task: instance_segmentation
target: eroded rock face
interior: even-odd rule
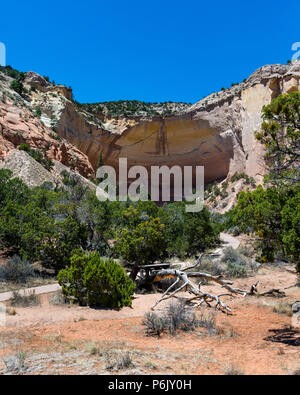
[[[201,165],[205,167],[205,179],[206,183],[216,180],[228,178],[234,174],[243,172],[255,178],[257,182],[261,182],[265,171],[263,156],[263,148],[255,138],[254,131],[260,129],[261,123],[261,112],[262,106],[267,104],[281,93],[299,90],[300,68],[300,63],[296,62],[290,65],[275,65],[265,66],[253,73],[245,82],[224,91],[212,94],[176,116],[163,118],[105,119],[98,122],[94,119],[89,119],[87,114],[76,109],[72,103],[67,102],[60,114],[57,130],[59,134],[77,145],[80,150],[88,155],[90,161],[96,168],[100,152],[102,152],[105,164],[114,166],[117,170],[118,158],[123,157],[128,158],[128,165],[142,165],[148,167],[152,165],[184,166],[191,165]]]
[[[48,87],[50,85],[48,81],[43,77],[36,73],[31,71],[25,73],[25,83],[31,86],[32,87],[39,89]]]
[[[59,162],[54,160],[51,172],[46,169],[26,152],[24,151],[13,149],[9,154],[2,162],[0,165],[0,169],[7,169],[11,171],[13,176],[21,179],[24,183],[30,187],[34,187],[39,186],[45,183],[51,183],[53,187],[57,186],[61,188],[68,189],[68,187],[63,183],[64,173],[69,175],[70,178],[74,179],[77,183],[82,185],[82,186],[91,190],[95,190],[96,186],[79,174],[73,171],[66,166]]]
[[[127,158],[129,167],[133,165],[152,166],[191,166],[202,165],[205,169],[205,183],[229,178],[234,174],[243,172],[255,178],[256,182],[261,182],[265,171],[263,156],[263,148],[255,138],[254,131],[261,129],[261,108],[281,93],[299,90],[300,70],[300,62],[295,62],[289,65],[269,65],[257,70],[246,81],[227,90],[211,94],[199,102],[172,116],[139,116],[113,118],[106,114],[91,114],[85,111],[72,100],[72,91],[63,86],[53,86],[34,73],[26,73],[26,84],[36,84],[37,90],[29,93],[28,98],[23,104],[34,110],[41,109],[41,120],[11,99],[0,102],[0,161],[22,142],[28,142],[31,146],[46,150],[49,157],[58,161],[88,178],[96,169],[101,152],[105,164],[114,166],[118,172],[118,158]],[[1,76],[0,83],[7,89],[10,81],[6,76]],[[53,128],[64,139],[61,141],[53,136]]]
[[[0,100],[0,162],[8,156],[12,150],[16,148],[22,143],[28,143],[32,148],[44,150],[49,158],[56,160],[67,166],[72,168],[79,173],[88,178],[94,173],[93,168],[86,155],[82,153],[79,149],[66,140],[61,139],[54,131],[44,125],[42,121],[28,110],[21,101],[19,103],[13,100],[12,97],[5,97],[5,102]]]
[[[7,169],[12,171],[12,176],[19,178],[26,184],[31,187],[39,186],[46,182],[49,182],[55,185],[56,181],[49,171],[48,171],[39,163],[35,160],[26,152],[17,150],[13,150],[2,162],[0,165],[0,169]]]

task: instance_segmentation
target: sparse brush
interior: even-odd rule
[[[35,274],[32,265],[26,260],[21,258],[17,255],[14,255],[8,262],[0,267],[0,281],[12,282],[17,284],[26,283],[30,277],[34,277]]]
[[[106,369],[110,371],[116,371],[123,370],[131,368],[135,366],[133,362],[132,356],[130,351],[123,352],[125,353],[120,352],[116,354],[108,353],[106,355]]]
[[[143,322],[143,323],[146,327],[146,331],[147,335],[160,337],[160,336],[166,329],[166,323],[164,319],[156,314],[157,313],[147,312],[144,317]]]
[[[250,258],[251,256],[252,258],[255,254],[255,251],[253,247],[248,247],[250,246],[242,245],[244,246],[239,246],[237,250],[239,254],[243,255]]]
[[[168,331],[171,336],[175,336],[179,331],[192,332],[201,327],[206,329],[211,336],[217,333],[215,317],[217,315],[212,311],[201,310],[200,319],[198,319],[195,313],[191,308],[187,308],[184,303],[177,302],[179,303],[171,303],[167,308],[163,317],[151,312],[146,313],[143,322],[146,327],[146,333],[151,336],[159,336],[163,333]]]
[[[231,247],[228,247],[224,249],[223,255],[221,259],[221,261],[225,263],[230,262],[235,263],[240,260],[241,257],[238,251],[237,251]]]
[[[171,335],[174,335],[180,330],[188,332],[195,331],[196,327],[200,326],[198,321],[197,321],[195,313],[190,309],[186,308],[183,303],[170,303],[167,309],[166,316],[168,330]]]
[[[27,368],[25,364],[25,360],[27,355],[26,352],[18,352],[17,354],[10,356],[6,357],[2,357],[2,359],[5,365],[8,372],[12,372],[19,373],[26,371]]]
[[[292,309],[291,304],[290,304],[286,302],[281,302],[273,306],[273,312],[280,314],[286,315],[290,317],[294,314],[293,313]]]
[[[214,335],[217,334],[218,330],[216,326],[216,312],[212,310],[207,310],[204,308],[202,308],[199,319],[198,318],[197,325],[206,329],[210,335]]]
[[[231,247],[229,247],[224,250],[223,258],[220,260],[225,263],[226,263],[226,276],[230,278],[236,278],[247,277],[248,275],[247,267],[250,267],[253,271],[256,267],[256,265],[252,265],[252,261],[251,261],[239,252]]]
[[[30,307],[40,305],[40,300],[39,296],[35,294],[35,291],[29,292],[28,294],[20,295],[19,291],[13,291],[13,296],[10,300],[10,304],[11,306],[24,307]]]
[[[239,368],[235,366],[229,365],[225,368],[224,374],[227,375],[244,375],[243,371]]]
[[[211,260],[207,259],[208,260],[204,260],[199,267],[199,270],[210,274],[214,276],[219,276],[224,274],[224,270],[220,264]]]
[[[90,355],[95,355],[99,354],[99,346],[97,344],[90,342],[85,345],[85,351]]]
[[[226,273],[227,277],[232,278],[238,278],[247,277],[248,274],[247,271],[246,267],[240,264],[232,262],[228,262],[227,264]]]
[[[49,302],[53,305],[64,305],[68,303],[68,302],[66,298],[61,291],[57,291],[50,297]]]

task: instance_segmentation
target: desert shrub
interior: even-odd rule
[[[14,355],[13,355],[6,357],[2,357],[3,362],[6,367],[7,372],[18,373],[20,373],[26,371],[27,369],[25,362],[27,356],[26,352],[19,352]]]
[[[183,303],[170,303],[166,313],[166,317],[168,325],[168,329],[171,335],[175,335],[179,330],[190,332],[195,330],[198,325],[199,327],[199,322],[197,321],[195,313],[190,309],[186,308]]]
[[[60,175],[63,177],[62,181],[64,185],[74,187],[78,184],[79,180],[78,182],[79,179],[67,171],[65,170],[63,170]]]
[[[286,302],[281,302],[273,306],[273,312],[280,314],[286,315],[290,317],[293,315],[292,307],[290,303]]]
[[[215,318],[215,313],[211,311],[208,312],[203,309],[201,312],[200,319],[197,319],[195,312],[190,308],[186,307],[184,303],[178,302],[176,303],[170,303],[163,316],[161,316],[151,312],[146,313],[144,317],[143,323],[146,327],[146,331],[147,335],[160,337],[161,333],[168,332],[171,336],[175,336],[179,331],[192,332],[201,327],[206,329],[210,335],[217,333]]]
[[[232,236],[237,236],[241,234],[241,232],[238,226],[233,226],[227,229],[227,231],[228,233],[234,235]]]
[[[25,259],[20,258],[18,255],[14,255],[6,264],[0,266],[0,281],[7,281],[15,283],[26,283],[30,277],[32,277],[35,275],[34,270],[31,264]]]
[[[246,267],[240,264],[233,262],[228,261],[230,262],[227,263],[226,272],[227,277],[232,278],[238,278],[247,277],[248,274],[247,271]]]
[[[243,371],[238,367],[230,365],[228,365],[225,369],[224,374],[227,375],[244,375]]]
[[[99,347],[96,343],[90,342],[88,342],[85,346],[85,351],[90,355],[98,355],[100,352]]]
[[[124,352],[120,352],[115,354],[107,353],[106,356],[106,364],[105,368],[110,371],[116,371],[128,369],[134,367],[133,359],[131,353],[128,351]]]
[[[239,246],[237,250],[239,254],[243,255],[247,257],[252,257],[255,253],[255,251],[253,247],[248,247],[250,246],[242,245],[244,246]]]
[[[21,143],[18,148],[19,150],[27,152],[30,156],[38,162],[46,169],[49,171],[51,170],[54,165],[54,163],[51,159],[47,157],[46,153],[39,150],[40,149],[35,149],[31,148],[29,144],[25,143]]]
[[[124,269],[112,259],[101,259],[98,252],[93,252],[89,254],[82,251],[77,251],[71,258],[69,267],[60,271],[58,275],[58,281],[62,288],[63,293],[69,298],[73,298],[81,304],[86,304],[94,306],[98,306],[116,308],[120,308],[126,306],[131,306],[132,301],[131,299],[135,289],[135,285],[127,275]]]
[[[236,262],[240,259],[240,255],[236,250],[231,247],[228,247],[224,249],[223,255],[221,259],[223,263],[224,262],[226,263],[229,262]]]
[[[247,267],[249,263],[246,257],[242,255],[236,250],[231,247],[227,247],[224,251],[222,258],[221,257],[222,262],[226,263],[226,274],[228,277],[235,278],[246,277],[248,274]]]
[[[206,329],[210,335],[214,335],[218,333],[219,331],[216,325],[216,312],[213,310],[208,310],[202,307],[201,311],[200,316],[197,323],[198,326]]]
[[[9,301],[11,306],[20,307],[29,307],[36,306],[40,305],[40,299],[38,295],[36,295],[35,291],[30,292],[27,294],[21,295],[18,291],[14,291],[12,297]]]
[[[56,291],[53,295],[52,294],[49,300],[52,305],[63,305],[67,303],[67,299],[65,295],[60,291]]]
[[[206,259],[199,265],[199,269],[201,272],[205,272],[214,276],[219,276],[224,274],[224,270],[220,263],[207,259]]]
[[[35,115],[39,118],[41,118],[42,112],[40,108],[37,108],[34,112]]]
[[[144,317],[143,322],[146,328],[146,331],[147,335],[160,337],[161,334],[166,331],[166,322],[164,318],[152,312],[147,312]]]
[[[24,89],[25,89],[22,81],[20,80],[13,80],[10,85],[11,90],[12,89],[20,95],[22,95],[24,93]]]

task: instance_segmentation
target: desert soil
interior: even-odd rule
[[[18,372],[22,374],[223,374],[227,372],[239,372],[245,374],[291,374],[300,368],[300,332],[290,330],[291,317],[273,311],[273,306],[282,303],[293,303],[300,298],[300,288],[295,286],[285,290],[287,297],[281,298],[248,296],[226,297],[226,301],[233,309],[233,316],[217,313],[216,320],[218,332],[210,335],[205,329],[201,328],[192,333],[181,333],[174,337],[164,333],[160,338],[146,336],[142,321],[144,315],[161,295],[156,294],[136,295],[131,308],[124,308],[119,311],[115,310],[62,305],[56,306],[50,303],[51,294],[40,295],[41,305],[36,307],[13,308],[7,303],[8,313],[5,326],[0,327],[0,374],[15,373],[9,372],[4,362],[17,361],[17,355],[22,356],[25,367]],[[296,276],[287,270],[293,267],[265,266],[259,270],[255,277],[233,280],[236,286],[247,289],[258,280],[260,293],[273,287],[282,289],[296,284]],[[117,362],[126,351],[131,355],[132,366],[122,369]],[[168,302],[157,307],[157,312],[163,314]],[[218,292],[215,285],[206,285],[207,291]]]

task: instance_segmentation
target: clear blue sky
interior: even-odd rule
[[[241,81],[258,68],[266,64],[284,63],[292,57],[291,44],[300,40],[299,18],[300,4],[299,0],[280,1],[276,0],[245,1],[153,0],[116,0],[96,1],[88,0],[33,1],[19,2],[1,2],[0,42],[5,42],[7,49],[7,63],[23,71],[31,70],[46,75],[57,82],[72,86],[75,98],[82,102],[128,99],[151,101],[180,101],[195,102],[208,94],[232,83]]]

